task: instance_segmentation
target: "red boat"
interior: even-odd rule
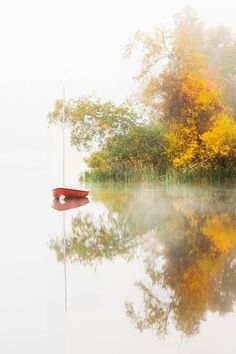
[[[68,188],[61,187],[59,188],[52,189],[53,197],[57,199],[61,198],[59,197],[72,198],[84,198],[88,195],[89,191],[85,190],[81,190]]]
[[[58,199],[54,199],[53,201],[52,208],[56,209],[58,211],[63,211],[68,210],[73,208],[77,208],[82,206],[88,204],[89,202],[88,198],[79,198],[73,199],[75,198],[71,198],[69,199],[64,199],[64,202],[62,202]]]

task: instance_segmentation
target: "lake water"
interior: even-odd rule
[[[49,247],[59,265],[65,264],[66,275],[67,335],[66,344],[68,353],[75,353],[80,349],[86,353],[96,352],[101,353],[155,353],[159,351],[163,353],[223,353],[234,353],[236,348],[232,337],[236,316],[234,309],[236,297],[236,200],[236,191],[232,185],[213,187],[200,186],[130,185],[91,185],[91,194],[88,203],[77,209],[63,212],[52,212],[52,219],[60,219],[65,222],[65,239],[52,234],[49,243]],[[70,203],[65,203],[64,208],[70,207]]]
[[[36,167],[31,172],[14,182],[14,189],[5,188],[2,192],[2,207],[1,268],[0,279],[1,285],[0,353],[68,354],[83,353],[121,354],[166,353],[236,353],[234,335],[236,320],[235,305],[236,297],[236,185],[198,186],[154,184],[150,185],[92,184],[88,200],[53,204],[47,179]],[[11,180],[7,174],[5,184],[10,185]],[[28,192],[22,194],[26,180]]]

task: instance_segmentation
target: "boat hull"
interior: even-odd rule
[[[57,199],[61,198],[59,197],[72,198],[84,198],[88,195],[89,191],[83,190],[74,189],[61,187],[60,188],[56,188],[52,190],[53,197]]]

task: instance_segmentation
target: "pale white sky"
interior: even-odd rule
[[[135,72],[135,68],[132,63],[123,60],[123,48],[134,32],[140,29],[149,31],[159,23],[170,24],[174,14],[186,5],[194,6],[202,19],[211,25],[218,24],[224,24],[228,25],[236,30],[235,17],[235,0],[166,0],[162,1],[154,0],[63,0],[9,0],[0,2],[0,43],[1,47],[0,66],[0,96],[1,118],[0,141],[0,162],[8,166],[13,159],[24,167],[29,162],[21,163],[16,154],[23,156],[33,155],[48,141],[45,132],[45,119],[48,112],[52,107],[55,99],[61,96],[63,81],[66,85],[67,97],[73,97],[89,94],[93,92],[100,96],[118,101],[131,94],[134,86],[132,77]]]
[[[128,75],[122,62],[122,54],[123,46],[137,29],[150,30],[159,22],[164,23],[170,23],[174,14],[186,5],[194,6],[199,11],[199,16],[210,24],[223,23],[235,28],[235,1],[225,0],[167,0],[163,1],[153,0],[66,0],[62,1],[58,0],[10,0],[0,2],[0,31],[1,57],[0,76],[1,80],[19,79],[26,80],[79,80],[82,84],[79,91],[83,92],[83,84],[86,90],[99,89],[111,81],[111,86],[115,85],[115,81],[121,75],[122,80],[124,73]]]

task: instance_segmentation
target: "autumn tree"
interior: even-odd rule
[[[225,103],[231,108],[231,113],[236,120],[236,39],[230,28],[223,26],[219,26],[217,27],[213,27],[206,30],[205,50],[211,70],[217,73],[216,80],[220,83]]]
[[[172,163],[173,167],[178,168],[191,167],[212,159],[208,151],[209,143],[206,144],[206,138],[203,139],[203,135],[217,125],[217,121],[221,119],[222,115],[227,116],[229,121],[228,128],[234,126],[230,107],[226,105],[225,93],[228,80],[223,80],[225,85],[220,85],[225,69],[230,76],[229,67],[222,69],[223,61],[216,62],[212,60],[212,47],[213,36],[198,19],[193,10],[187,9],[176,16],[174,28],[171,32],[159,27],[153,34],[147,34],[138,32],[135,36],[133,42],[128,46],[126,51],[129,56],[135,49],[140,49],[142,53],[141,69],[136,78],[141,82],[142,90],[141,100],[150,112],[151,120],[162,120],[168,128],[168,137],[169,145],[167,150]],[[235,41],[230,41],[226,36],[224,44],[229,49],[231,61],[231,68],[233,68],[233,61]],[[218,53],[216,48],[215,56],[222,55],[222,45],[218,45]],[[234,76],[232,72],[229,80],[233,81]],[[224,130],[227,137],[231,132]],[[226,155],[231,154],[229,149]]]

